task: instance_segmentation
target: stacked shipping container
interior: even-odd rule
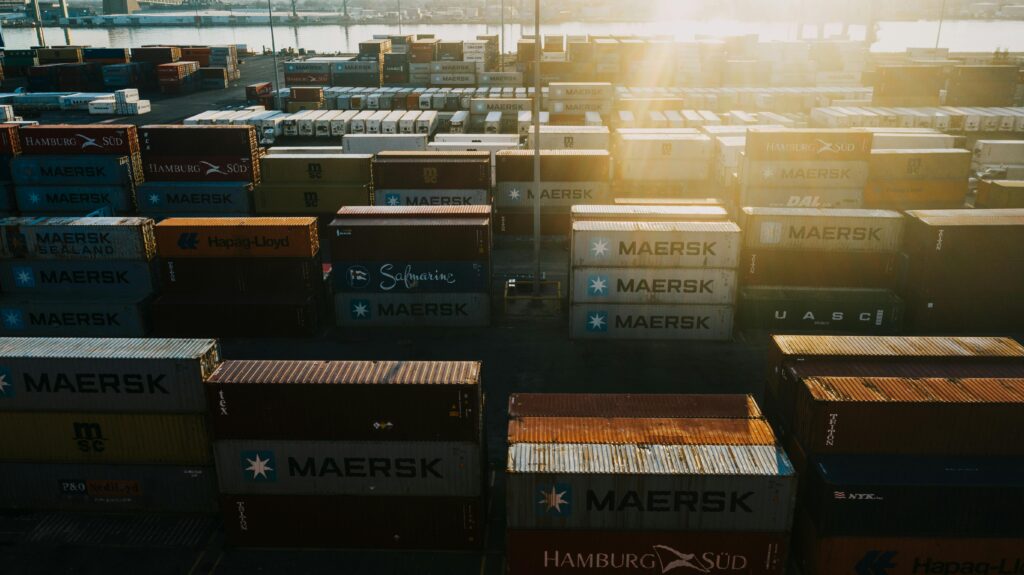
[[[744,330],[778,333],[820,332],[885,334],[899,332],[903,325],[904,303],[892,290],[896,287],[900,248],[903,237],[904,219],[898,212],[879,210],[745,207],[744,212],[744,246],[740,266],[741,288],[737,327]]]
[[[205,421],[206,402],[202,383],[220,361],[216,342],[209,340],[37,338],[0,338],[0,398],[2,437],[0,441],[0,468],[5,479],[0,487],[0,507],[8,509],[124,512],[128,511],[210,513],[216,509],[216,488]]]
[[[332,216],[343,206],[364,206],[370,204],[371,168],[372,154],[343,154],[326,151],[322,153],[285,152],[264,156],[261,160],[261,181],[256,190],[256,213],[271,215],[295,215]]]
[[[19,126],[12,124],[0,124],[0,214],[11,215],[17,209],[14,193],[14,185],[12,178],[10,161],[21,154],[21,148]]]
[[[379,206],[489,205],[491,182],[491,154],[487,151],[454,152],[438,151],[416,152],[395,152],[383,151],[376,155],[373,162],[374,203]]]
[[[0,218],[0,288],[5,293],[0,299],[0,336],[143,337],[149,330],[149,305],[155,284],[153,261],[155,249],[153,221],[147,218],[88,217],[84,218]]]
[[[1015,569],[1024,562],[1024,549],[1019,545],[1022,532],[1014,510],[1023,502],[1019,445],[1003,440],[1019,428],[1024,388],[1024,348],[1010,339],[988,338],[804,337],[775,335],[769,353],[768,404],[799,474],[802,487],[798,503],[796,555],[805,574],[820,575],[846,571],[898,575],[925,572],[980,572]]]
[[[320,332],[326,308],[327,282],[321,262],[316,218],[168,218],[155,227],[156,249],[161,258],[160,266],[164,292],[153,304],[154,332],[168,336],[194,336],[198,334],[214,336],[311,336]]]
[[[670,396],[513,394],[510,398],[509,447],[507,470],[507,557],[509,574],[574,573],[583,568],[592,573],[664,573],[681,566],[703,573],[783,574],[796,492],[795,472],[751,398],[742,396]]]
[[[491,262],[490,206],[403,206],[397,207],[342,208],[331,225],[332,237],[331,251],[334,276],[336,324],[351,329],[373,326],[425,326],[478,327],[488,325],[490,320]]]
[[[483,408],[478,362],[231,361],[224,362],[205,386],[212,412],[211,418],[224,522],[228,543],[241,546],[348,547],[415,549],[478,549],[482,544],[485,507],[483,488]]]
[[[901,210],[910,209],[935,209],[963,207],[966,198],[972,155],[967,149],[873,149],[869,164],[869,177],[864,194],[864,207]]]

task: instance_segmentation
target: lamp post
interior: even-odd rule
[[[535,91],[533,105],[532,127],[534,136],[533,189],[534,194],[533,207],[534,276],[533,287],[534,296],[539,296],[541,288],[540,256],[541,238],[541,154],[540,119],[542,92],[540,73],[542,56],[541,51],[541,38],[540,13],[541,5],[540,0],[535,0],[535,24],[534,79]]]
[[[272,0],[267,0],[269,21],[271,35],[272,51],[274,71],[273,79],[275,98],[275,108],[280,111],[281,108],[280,82],[279,79],[278,56],[274,31],[272,4]]]
[[[936,37],[935,48],[938,49],[939,45],[942,28],[944,17],[946,5],[946,0],[943,0],[941,7],[940,15]]]

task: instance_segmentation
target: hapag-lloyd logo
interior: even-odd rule
[[[544,550],[543,568],[574,569],[599,569],[632,570],[662,574],[674,573],[680,575],[698,573],[702,574],[737,573],[745,571],[748,567],[749,561],[745,555],[722,552],[685,552],[666,545],[652,545],[651,552],[643,553],[617,552],[603,553],[565,552],[557,550]]]

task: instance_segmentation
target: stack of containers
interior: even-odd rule
[[[426,86],[430,84],[431,74],[431,63],[438,59],[438,48],[439,40],[432,38],[428,39],[419,39],[415,40],[410,44],[409,53],[409,83],[418,86]]]
[[[382,84],[384,86],[405,86],[410,84],[409,60],[410,55],[404,52],[400,53],[394,52],[392,53],[384,54]]]
[[[740,206],[779,207],[858,208],[862,206],[864,189],[868,179],[869,162],[872,145],[872,133],[848,130],[751,128],[747,131],[745,152],[740,164]]]
[[[131,88],[140,86],[142,81],[142,73],[140,63],[128,63],[124,64],[113,64],[102,66],[102,73],[104,87],[117,89],[122,88]]]
[[[971,333],[1012,334],[1019,333],[1024,321],[1024,301],[1020,296],[1024,283],[1020,270],[1024,260],[1019,248],[1024,240],[1024,209],[963,209],[959,210],[917,210],[908,212],[904,257],[907,268],[903,296],[907,301],[909,326],[915,333]]]
[[[740,294],[737,327],[745,331],[778,333],[821,332],[882,334],[899,333],[903,326],[904,302],[893,291],[897,286],[900,248],[903,240],[904,218],[899,212],[880,210],[745,207],[743,211],[744,246],[740,264]]]
[[[596,112],[607,118],[613,113],[615,91],[611,83],[603,82],[571,83],[563,82],[553,82],[549,85],[546,108],[552,114],[576,116],[580,118],[588,112]],[[574,123],[582,124],[582,121]]]
[[[163,293],[152,305],[154,332],[168,336],[194,336],[198,334],[222,336],[310,336],[320,332],[325,311],[327,290],[319,250],[318,226],[315,218],[168,218],[155,227],[156,247],[160,260]]]
[[[380,87],[382,83],[384,66],[384,59],[364,59],[361,55],[359,58],[350,60],[332,61],[331,66],[331,85],[338,86],[371,87]]]
[[[470,87],[476,85],[476,63],[451,60],[440,60],[431,63],[430,68],[430,86],[458,87]]]
[[[541,149],[541,234],[559,236],[566,240],[570,232],[570,210],[574,204],[612,204],[613,196],[610,184],[611,170],[611,156],[606,150],[545,150]],[[533,235],[533,203],[538,191],[534,190],[534,153],[530,150],[501,150],[496,153],[496,189],[493,202],[498,216],[494,233],[514,236]]]
[[[897,210],[958,208],[963,207],[968,191],[968,178],[970,174],[972,155],[970,151],[963,149],[874,149],[871,153],[869,165],[869,178],[864,193],[864,207]]]
[[[195,91],[199,85],[199,79],[198,72],[200,67],[198,62],[192,61],[180,61],[171,63],[160,64],[156,66],[156,71],[160,92],[170,94],[183,94]]]
[[[507,475],[507,556],[509,574],[578,573],[581,568],[594,573],[668,573],[680,568],[696,573],[781,574],[785,572],[789,533],[793,521],[796,486],[795,470],[750,396],[512,394],[510,398]]]
[[[671,133],[627,133],[617,132],[614,153],[616,164],[615,174],[616,186],[623,192],[617,195],[685,197],[708,197],[712,160],[715,148],[711,138],[705,134]]]
[[[140,100],[138,90],[134,88],[129,88],[114,91],[115,113],[122,115],[138,115],[151,112],[150,100]]]
[[[403,326],[482,327],[490,323],[491,259],[490,206],[435,206],[375,207],[341,208],[331,226],[331,249],[337,325],[354,328],[374,326]]]
[[[232,81],[240,79],[240,70],[238,66],[237,48],[233,45],[228,45],[224,46],[210,46],[209,66],[213,67],[222,68],[227,71],[228,79]]]
[[[488,70],[487,63],[487,54],[488,42],[484,40],[477,40],[473,41],[463,41],[463,61],[473,63],[475,67],[475,74],[479,75]]]
[[[371,167],[373,158],[372,154],[310,153],[288,153],[265,155],[261,160],[261,181],[256,190],[255,210],[257,214],[284,215],[332,216],[343,206],[370,206]]]
[[[210,513],[216,510],[217,487],[211,462],[205,419],[206,405],[202,384],[219,363],[219,348],[214,340],[0,337],[0,402],[3,437],[0,441],[0,471],[5,479],[0,487],[0,506],[4,509],[168,513]]]
[[[233,361],[223,363],[206,384],[208,402],[214,407],[211,419],[227,543],[240,546],[333,547],[412,549],[480,549],[484,523],[482,403],[479,362]]]
[[[0,335],[9,336],[144,337],[148,331],[150,297],[154,291],[154,273],[152,262],[155,251],[152,219],[144,218],[89,217],[85,218],[0,218],[0,289],[6,294],[0,297]]]
[[[140,127],[139,133],[146,183],[139,187],[139,213],[166,216],[184,213],[195,214],[250,213],[252,187],[259,182],[259,158],[262,152],[258,144],[255,127],[246,125],[151,125]]]
[[[88,125],[58,125],[25,126],[21,130],[21,147],[24,154],[11,162],[12,175],[15,182],[18,206],[22,214],[52,214],[85,215],[100,208],[107,208],[117,214],[134,213],[136,208],[136,186],[142,183],[140,146],[136,127],[132,125],[100,124]]]
[[[0,215],[10,215],[17,210],[17,206],[14,193],[14,185],[10,168],[10,162],[21,153],[21,147],[19,126],[14,124],[0,124]]]
[[[946,337],[936,338],[775,336],[769,349],[769,398],[774,397],[775,421],[786,435],[785,445],[800,476],[801,492],[798,500],[795,544],[802,571],[811,575],[831,574],[845,564],[859,572],[895,575],[1013,571],[1024,562],[1018,510],[1022,500],[1020,444],[1005,439],[1017,433],[1024,406],[1024,347],[1011,339]],[[942,509],[942,520],[936,520],[935,509]]]
[[[994,209],[1007,208],[1024,208],[1024,180],[983,180],[979,180],[974,206],[978,208]]]
[[[373,161],[374,204],[378,206],[460,206],[465,205],[490,206],[491,167],[490,152],[486,151],[455,152],[437,151],[415,152],[400,152],[384,151],[377,154]]]
[[[299,60],[284,62],[284,77],[285,85],[290,87],[299,86],[324,86],[331,85],[331,60],[321,60],[305,61]]]
[[[724,221],[695,221],[699,215],[707,219],[719,219],[714,213],[721,208],[670,208],[615,206],[632,211],[619,218],[591,217],[580,210],[572,224],[571,266],[573,275],[570,318],[571,336],[576,339],[641,339],[728,340],[732,336],[737,265],[740,247],[740,229],[735,223]],[[674,212],[694,214],[685,216]]]
[[[971,170],[983,174],[987,172],[1002,172],[1007,174],[1008,179],[1024,179],[1018,175],[1024,172],[1024,140],[978,140],[974,143]]]
[[[287,112],[292,113],[307,110],[318,110],[322,108],[324,104],[324,94],[322,86],[297,86],[290,89],[287,106]]]

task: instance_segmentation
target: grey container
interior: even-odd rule
[[[427,134],[347,134],[342,137],[343,150],[345,154],[375,154],[381,151],[427,151]]]
[[[221,491],[225,493],[372,495],[476,496],[482,492],[481,445],[465,442],[383,442],[279,441],[228,440],[213,442],[213,449]]]
[[[703,530],[712,531],[788,531],[792,525],[796,492],[796,474],[785,453],[776,446],[685,445],[535,444],[520,443],[509,447],[507,471],[507,519],[509,527],[535,529]]]
[[[490,200],[488,191],[483,189],[458,189],[442,190],[424,189],[420,190],[414,189],[379,189],[374,191],[374,205],[381,206],[434,206],[457,205],[489,205]]]
[[[570,319],[571,327],[570,331],[572,339],[637,340],[727,340],[732,337],[734,309],[732,305],[658,305],[601,303],[597,304],[575,304],[571,306]]]
[[[744,246],[748,248],[797,249],[835,251],[897,251],[901,245],[904,225],[902,216],[899,212],[884,210],[744,207],[743,214]]]
[[[140,217],[54,217],[50,218],[0,218],[0,257],[9,258],[57,259],[128,259],[151,260],[155,253],[154,224],[152,219]]]
[[[73,299],[71,295],[52,299],[42,299],[23,296],[8,295],[0,297],[0,336],[59,337],[103,337],[107,338],[144,337],[148,331],[149,298],[131,300],[108,298]]]
[[[691,267],[736,268],[741,240],[739,227],[731,222],[624,222],[579,221],[572,223],[572,266],[610,267]]]
[[[610,204],[615,199],[611,187],[607,181],[541,181],[540,194],[542,208],[562,207],[567,210],[576,204]],[[535,195],[534,182],[526,182],[502,181],[497,184],[497,190],[494,196],[494,206],[502,208],[532,208]]]
[[[863,187],[841,188],[822,188],[818,189],[810,188],[762,188],[745,186],[741,190],[740,204],[744,206],[779,207],[819,208],[845,208],[860,209],[863,204]]]
[[[163,465],[110,465],[1,462],[0,475],[5,478],[0,484],[0,508],[22,510],[95,511],[111,512],[138,511],[165,513],[211,513],[217,510],[217,487],[214,467],[187,467]]]
[[[17,156],[10,160],[11,168],[11,179],[18,185],[115,185],[134,186],[135,180],[131,158],[127,156],[105,155],[29,155]]]
[[[862,186],[867,183],[869,172],[868,162],[827,162],[805,161],[794,162],[784,161],[748,161],[742,168],[740,176],[744,185],[756,187],[803,188],[819,189],[824,188],[848,188]]]
[[[155,263],[139,260],[34,260],[6,261],[0,260],[0,288],[5,293],[47,295],[59,294],[72,295],[110,296],[114,295],[132,298],[143,297],[154,293]]]
[[[6,337],[0,340],[0,404],[4,410],[112,412],[202,413],[206,410],[203,382],[221,362],[217,342],[209,339],[127,339]]]
[[[336,323],[340,326],[356,327],[391,326],[420,327],[484,327],[490,324],[490,295],[486,293],[428,293],[406,294],[356,293],[338,293],[335,297]]]
[[[737,282],[735,270],[715,268],[598,268],[578,267],[573,269],[573,276],[571,298],[574,303],[599,303],[686,304],[733,304],[736,296]]]

